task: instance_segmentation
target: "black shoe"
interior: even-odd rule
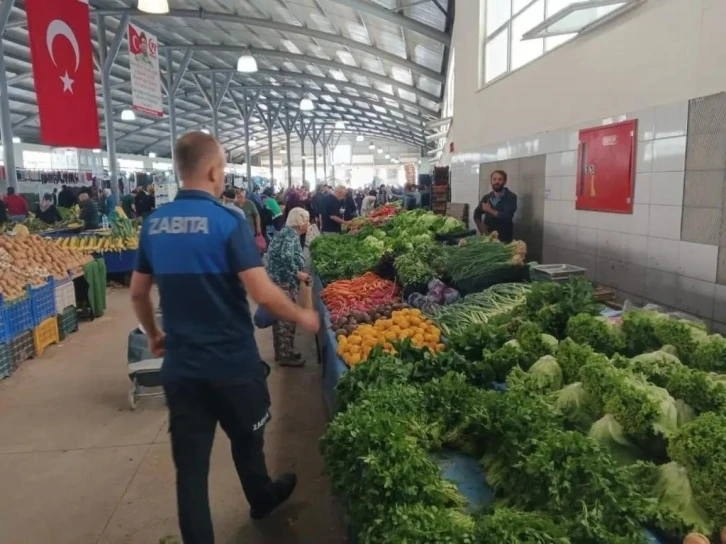
[[[297,484],[297,476],[293,473],[283,474],[281,478],[271,483],[268,489],[268,498],[263,504],[256,507],[252,507],[250,511],[250,517],[254,520],[261,520],[267,516],[287,500],[293,492]]]

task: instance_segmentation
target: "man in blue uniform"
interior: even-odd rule
[[[235,465],[254,520],[264,517],[291,496],[296,484],[295,474],[287,474],[274,482],[268,476],[263,451],[264,426],[269,419],[270,399],[266,384],[266,369],[257,349],[247,295],[281,320],[294,322],[311,332],[318,331],[319,319],[316,313],[295,305],[267,276],[254,241],[254,235],[242,215],[219,204],[218,200],[224,189],[224,151],[214,138],[201,132],[191,132],[178,140],[175,155],[176,166],[184,185],[174,201],[155,211],[144,222],[139,244],[137,265],[131,281],[131,295],[135,312],[148,335],[150,350],[157,356],[164,355],[162,375],[170,416],[169,428],[177,476],[178,515],[184,544],[213,544],[214,538],[208,499],[208,470],[217,422],[230,438]],[[164,333],[156,325],[150,293],[153,280],[157,283],[164,315]]]

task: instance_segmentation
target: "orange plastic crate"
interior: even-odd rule
[[[33,335],[34,345],[37,356],[42,355],[46,347],[59,342],[59,333],[57,320],[55,316],[53,316],[42,321],[39,326],[33,330]]]

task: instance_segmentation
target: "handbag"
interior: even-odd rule
[[[258,307],[254,314],[253,319],[254,324],[257,328],[264,329],[268,328],[272,326],[277,322],[276,318],[261,306]]]
[[[257,235],[255,238],[255,242],[256,246],[260,252],[260,253],[264,253],[267,249],[267,245],[265,239],[262,235]]]

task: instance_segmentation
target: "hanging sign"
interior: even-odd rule
[[[132,109],[148,115],[163,117],[162,97],[158,53],[158,43],[155,36],[144,31],[130,23],[128,27],[128,40],[132,93]]]
[[[35,89],[40,119],[40,141],[46,145],[91,148],[100,148],[99,133],[90,30],[88,1],[74,0],[26,0],[25,5],[27,16],[30,48]]]

